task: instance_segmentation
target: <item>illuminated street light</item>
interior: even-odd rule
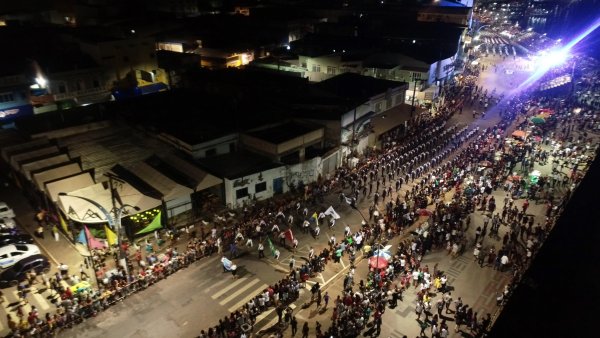
[[[45,88],[47,84],[47,80],[43,77],[42,76],[38,76],[35,78],[35,82],[42,88]]]

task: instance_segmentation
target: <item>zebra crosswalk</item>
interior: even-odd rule
[[[6,315],[10,315],[15,321],[17,318],[17,309],[19,305],[23,305],[23,312],[26,316],[32,309],[34,305],[42,318],[49,311],[52,315],[56,307],[51,301],[57,297],[55,292],[48,289],[42,285],[38,284],[31,287],[27,295],[27,303],[21,301],[16,288],[4,289],[1,301],[3,306],[0,307],[3,312],[0,316],[4,319],[0,321],[0,336],[6,336],[9,332],[8,324],[6,319]]]
[[[269,286],[265,283],[263,283],[259,278],[248,276],[250,277],[242,277],[233,281],[229,278],[225,278],[205,288],[204,291],[206,293],[221,306],[226,307],[228,312],[233,312],[239,309],[263,290]]]

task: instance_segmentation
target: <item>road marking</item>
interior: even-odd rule
[[[36,300],[41,310],[45,311],[51,308],[50,307],[50,306],[47,299],[45,297],[38,293],[32,293],[33,298]]]
[[[258,279],[253,279],[252,281],[246,284],[240,288],[238,289],[227,297],[219,302],[220,305],[224,305],[226,304],[250,288],[255,284],[256,284],[261,281]]]
[[[242,277],[233,283],[229,284],[230,285],[226,287],[217,292],[211,296],[214,299],[218,298],[222,295],[229,291],[231,289],[244,282],[249,278],[246,277]],[[225,281],[225,279],[224,278],[221,282]]]
[[[256,294],[251,294],[249,295],[234,305],[228,308],[229,313],[230,312],[234,312],[236,310],[237,310],[253,298],[256,297]],[[268,287],[268,285],[266,284],[262,284],[262,285],[254,289],[257,290],[261,290],[261,291]]]

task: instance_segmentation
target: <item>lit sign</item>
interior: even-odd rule
[[[15,115],[19,113],[20,109],[8,109],[6,110],[0,110],[0,119],[2,119],[8,117],[12,115]]]

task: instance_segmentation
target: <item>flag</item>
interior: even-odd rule
[[[83,244],[87,246],[87,241],[86,236],[83,230],[82,229],[77,237],[76,241]]]
[[[268,236],[267,239],[267,240],[269,248],[273,256],[275,256],[275,252],[276,250],[272,242]]]
[[[117,235],[106,225],[104,226],[107,240],[109,246],[116,245],[118,241]]]
[[[90,232],[87,226],[85,224],[84,226],[85,234],[86,234],[88,242],[88,245],[90,249],[101,249],[105,247],[105,245],[100,241],[95,238]]]
[[[339,219],[341,218],[337,212],[336,212],[332,206],[331,206],[323,213],[326,215],[328,215],[335,219]]]
[[[310,217],[313,218],[315,219],[316,222],[318,220],[318,216],[317,212],[313,212],[315,213]]]
[[[70,234],[69,230],[68,232],[68,227],[65,221],[61,215],[59,213],[59,220],[62,228],[65,233],[66,234]]]
[[[147,233],[162,228],[162,221],[161,223],[162,217],[161,212],[159,212],[155,217],[151,223],[140,231],[136,232],[136,235]]]
[[[294,238],[293,234],[291,229],[288,229],[288,230],[284,232],[285,238],[289,240],[291,242],[293,242]]]

